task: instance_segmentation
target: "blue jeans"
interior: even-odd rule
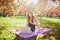
[[[29,22],[28,26],[31,27],[31,31],[34,32],[35,30],[35,25],[30,23]]]

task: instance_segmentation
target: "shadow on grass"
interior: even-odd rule
[[[30,38],[23,38],[17,35],[16,36],[14,40],[36,40],[37,36],[34,36]]]
[[[56,26],[56,28],[57,30],[55,34],[56,35],[56,39],[59,40],[60,40],[60,23],[57,28]]]

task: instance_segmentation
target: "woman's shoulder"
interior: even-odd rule
[[[35,15],[33,15],[35,20],[36,18],[37,20],[37,16]]]

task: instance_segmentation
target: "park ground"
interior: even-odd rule
[[[20,27],[24,27],[26,25],[25,22],[25,17],[23,16],[16,16],[12,17],[0,17],[0,40],[14,40],[16,38],[16,40],[18,40],[18,38],[15,37],[17,36],[13,33],[10,33],[9,31],[10,29]],[[37,40],[44,40],[42,39],[47,40],[59,40],[60,38],[60,19],[59,18],[55,18],[45,17],[38,17],[39,23],[40,23],[40,27],[44,27],[51,28],[53,30],[48,33],[51,35],[46,34],[48,35],[42,37],[42,35],[38,35],[36,39]],[[33,40],[33,38],[30,39]]]

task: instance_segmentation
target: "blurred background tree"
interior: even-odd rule
[[[58,0],[32,0],[34,1],[30,0],[0,0],[0,14],[4,16],[8,16],[19,15],[25,15],[25,13],[29,12],[27,11],[31,11],[31,12],[40,16],[60,16],[59,12],[60,14],[60,8],[59,4],[60,6],[60,1]],[[2,14],[1,12],[2,10]]]

